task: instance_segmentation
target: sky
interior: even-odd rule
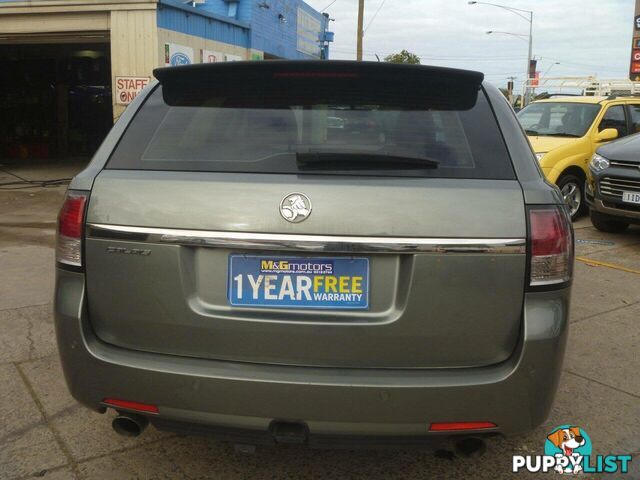
[[[445,66],[482,71],[489,81],[500,87],[506,86],[507,77],[516,76],[516,90],[524,79],[528,52],[528,39],[504,34],[485,34],[489,30],[528,35],[529,22],[503,9],[485,5],[469,5],[467,0],[365,0],[364,60],[373,60],[406,49],[418,55],[422,64]],[[500,0],[495,3],[534,12],[533,31],[533,54],[538,60],[538,70],[549,77],[597,75],[601,79],[628,78],[635,0]],[[331,4],[325,11],[336,21],[330,22],[330,30],[335,32],[335,42],[330,45],[330,59],[355,59],[356,45],[357,0],[305,0],[319,11]]]

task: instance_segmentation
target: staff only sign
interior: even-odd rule
[[[122,105],[128,105],[142,89],[148,85],[150,78],[148,77],[121,76],[117,76],[115,80],[115,85],[116,103]]]

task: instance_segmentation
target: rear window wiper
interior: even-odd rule
[[[528,129],[525,129],[525,133],[528,135],[534,135],[536,136],[540,134],[537,131]]]
[[[381,169],[410,168],[433,169],[438,168],[440,161],[425,157],[418,157],[389,153],[351,152],[299,152],[295,154],[298,167],[302,170],[313,170],[338,169],[342,170],[363,169]]]

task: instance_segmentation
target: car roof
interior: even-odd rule
[[[531,103],[577,103],[596,104],[608,101],[636,101],[640,103],[640,97],[620,96],[609,97],[607,96],[559,96],[551,98],[536,100]]]
[[[538,100],[535,100],[535,103],[587,103],[594,104],[599,103],[609,98],[605,96],[558,96],[556,97]]]

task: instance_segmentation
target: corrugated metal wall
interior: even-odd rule
[[[162,3],[159,7],[157,18],[157,27],[179,32],[246,48],[250,47],[250,31],[248,25],[244,25],[231,19],[218,19],[216,15],[206,11],[202,11],[195,15],[182,8],[177,8],[167,3]]]
[[[313,55],[298,49],[298,41],[301,34],[298,23],[298,11],[301,10],[318,23],[317,39],[321,37],[326,28],[328,22],[327,18],[301,0],[279,0],[275,1],[239,0],[232,9],[232,3],[221,0],[209,0],[195,7],[173,0],[160,0],[158,7],[158,27],[164,29],[252,49],[280,57],[292,59],[311,59],[320,57],[318,47],[318,55]],[[236,12],[232,17],[228,14],[232,12]]]
[[[307,59],[320,58],[297,50],[298,33],[297,13],[299,8],[313,17],[319,22],[322,30],[326,29],[327,18],[300,0],[280,0],[276,2],[269,2],[270,8],[260,8],[259,2],[248,0],[242,2],[252,6],[251,32],[252,36],[251,41],[252,48],[284,58],[295,59]],[[280,20],[279,15],[283,15],[284,21]]]

